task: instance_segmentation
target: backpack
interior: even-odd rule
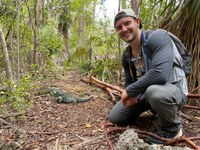
[[[177,48],[178,51],[183,60],[183,67],[175,65],[178,67],[181,67],[185,73],[186,77],[189,75],[190,75],[191,71],[191,61],[190,56],[188,51],[181,41],[180,41],[178,37],[177,37],[173,34],[167,31],[162,29],[157,29],[160,30],[167,32],[170,37],[174,43]],[[142,32],[142,36],[144,43],[143,41],[143,46],[144,46],[146,50],[145,49],[146,57],[148,58],[148,46],[146,42],[146,40],[148,38],[148,34],[149,35],[151,31],[148,31],[144,34],[143,30]],[[149,65],[148,60],[147,63],[147,68],[149,68]],[[147,38],[144,38],[146,37],[147,37]],[[149,59],[147,59],[145,59],[147,60]]]

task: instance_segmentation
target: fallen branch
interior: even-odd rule
[[[100,88],[106,90],[111,97],[112,101],[116,102],[115,96],[113,94],[113,90],[109,88],[94,82],[95,85]]]
[[[98,83],[100,85],[102,85],[108,87],[117,91],[121,93],[122,93],[123,89],[121,89],[117,87],[107,83],[99,80],[92,76],[93,77],[90,77],[91,80]],[[188,94],[188,98],[200,98],[200,94]],[[186,108],[200,110],[200,107],[194,106],[185,105],[184,108]],[[195,89],[196,91],[199,87]]]
[[[104,89],[108,92],[112,99],[112,101],[116,102],[115,96],[113,94],[113,90],[107,87]]]
[[[90,76],[90,79],[104,86],[108,87],[117,91],[121,93],[123,92],[123,90],[117,87],[107,83],[99,80],[92,76],[91,78]]]
[[[114,91],[110,88],[101,84],[99,84],[99,82],[94,81],[96,82],[94,82],[83,79],[80,80],[86,83],[92,83],[96,85],[98,87],[107,91],[109,95],[110,95],[113,102],[116,102],[116,97],[115,99],[114,93],[116,96],[116,92],[115,94]],[[98,79],[98,81],[99,81],[99,80]]]
[[[109,88],[113,89],[121,93],[123,92],[123,89],[121,89],[117,87],[107,83],[99,80],[94,77],[90,77],[91,80],[98,83],[99,84],[103,86],[105,86]],[[127,98],[126,102],[128,106],[129,104],[129,106],[134,104],[136,103],[131,99],[131,98]]]
[[[200,94],[188,94],[188,96],[186,97],[191,98],[200,98]]]
[[[200,107],[187,105],[184,105],[184,109],[185,108],[191,109],[200,110]]]

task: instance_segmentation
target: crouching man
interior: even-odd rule
[[[151,110],[158,115],[159,130],[157,132],[158,135],[165,138],[174,138],[182,136],[182,127],[181,120],[177,113],[183,106],[186,103],[188,91],[186,77],[184,71],[180,66],[182,66],[182,59],[175,45],[168,34],[168,33],[163,30],[156,30],[149,32],[141,30],[141,22],[132,9],[126,9],[117,13],[114,22],[114,26],[119,37],[129,44],[122,56],[122,63],[125,75],[125,89],[121,96],[121,100],[114,106],[109,115],[109,121],[119,125],[126,125],[136,119],[143,111]],[[153,143],[162,144],[163,142],[157,139],[149,137],[145,140],[149,143]]]

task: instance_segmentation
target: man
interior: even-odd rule
[[[149,32],[141,30],[141,22],[140,20],[131,9],[124,9],[115,16],[114,25],[119,37],[129,44],[122,56],[122,63],[125,75],[125,90],[122,92],[121,99],[112,109],[108,117],[111,122],[120,125],[126,125],[137,118],[142,113],[145,111],[150,110],[154,112],[158,115],[158,123],[159,129],[157,132],[158,135],[165,138],[174,138],[182,136],[182,127],[181,120],[177,113],[183,106],[186,102],[188,92],[185,74],[181,67],[176,67],[182,65],[182,59],[176,47],[167,32],[163,30],[156,30]],[[149,137],[145,140],[149,143],[157,143],[162,144],[162,141]],[[146,40],[147,48],[144,44]]]

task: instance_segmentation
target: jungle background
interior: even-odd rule
[[[96,136],[104,131],[97,124],[103,122],[113,105],[107,98],[102,98],[107,95],[96,87],[81,82],[80,78],[86,78],[92,75],[98,79],[122,87],[124,79],[121,64],[121,55],[127,44],[118,38],[113,25],[113,17],[117,12],[123,8],[132,8],[141,19],[143,25],[143,29],[151,29],[162,28],[171,32],[180,38],[189,51],[192,63],[192,69],[191,73],[187,78],[190,92],[196,94],[200,93],[199,85],[200,81],[200,12],[200,0],[116,0],[115,4],[118,9],[110,15],[107,10],[115,6],[104,7],[109,0],[0,0],[0,48],[2,52],[0,55],[0,81],[1,85],[0,90],[0,128],[1,140],[0,144],[13,143],[7,147],[15,149],[55,149],[59,146],[60,140],[69,137],[73,141],[63,142],[70,148],[84,140],[78,133],[82,133],[83,137],[92,136],[87,134],[90,132]],[[50,86],[58,86],[70,91],[80,96],[83,93],[88,93],[95,96],[97,101],[74,105],[58,105],[48,91]],[[199,107],[200,103],[199,98],[192,98],[186,103],[189,105]],[[78,121],[78,117],[82,117],[83,124]],[[47,143],[54,141],[53,148]],[[60,134],[67,131],[67,135]],[[94,130],[92,123],[96,124]],[[105,100],[97,100],[99,97]],[[105,145],[102,149],[107,149]],[[66,120],[65,116],[69,118]]]

